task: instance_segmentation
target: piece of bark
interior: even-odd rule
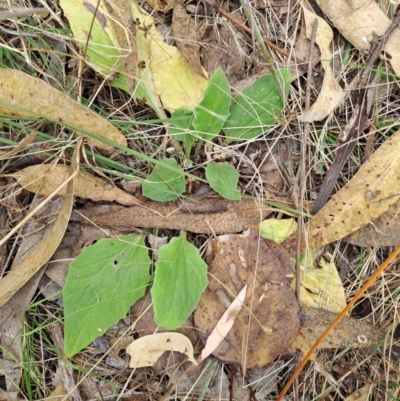
[[[234,233],[243,231],[263,220],[273,209],[269,206],[265,205],[261,206],[251,199],[243,199],[241,202],[222,199],[219,204],[224,207],[227,211],[216,213],[191,214],[182,212],[173,202],[164,202],[166,203],[148,201],[142,206],[123,207],[111,205],[93,207],[87,210],[81,209],[74,211],[72,215],[72,220],[90,222],[102,227],[106,226],[121,229],[137,227],[148,228],[161,228],[181,230],[197,233],[212,234],[212,230],[216,234]]]

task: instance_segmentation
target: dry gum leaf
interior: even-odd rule
[[[85,134],[85,131],[108,139],[120,145],[127,146],[126,138],[111,124],[107,121],[46,83],[40,79],[32,77],[18,70],[6,69],[4,68],[0,70],[0,80],[2,84],[0,95],[0,101],[3,103],[0,107],[0,113],[6,115],[33,118],[43,118],[54,121],[59,124],[64,124],[76,130],[78,134],[84,137],[95,146],[102,149],[110,149],[110,146]]]
[[[41,164],[43,165],[31,166],[10,175],[17,179],[20,185],[29,191],[42,195],[49,195],[63,183],[68,175],[69,167],[65,165]],[[129,206],[142,203],[138,199],[131,195],[116,187],[111,183],[82,171],[81,170],[75,178],[74,191],[74,195],[78,196],[82,198],[89,199],[96,201],[115,201],[124,205]],[[67,193],[64,187],[59,193],[61,197]]]
[[[180,210],[174,202],[156,202],[148,201],[142,206],[132,206],[128,208],[110,205],[108,206],[101,206],[80,210],[72,216],[75,221],[82,221],[82,216],[86,217],[95,224],[102,227],[106,226],[110,226],[122,229],[134,227],[159,228],[164,228],[182,230],[197,233],[211,234],[213,233],[220,234],[240,232],[248,229],[248,227],[258,223],[270,213],[271,208],[266,206],[260,210],[260,206],[256,204],[253,200],[244,199],[239,202],[222,199],[219,203],[221,208],[226,211],[218,213],[207,213],[197,214],[185,213]]]
[[[303,10],[305,21],[307,38],[310,39],[312,35],[314,20],[318,21],[317,31],[316,32],[315,41],[319,48],[321,53],[321,64],[325,72],[321,91],[317,99],[310,109],[302,112],[301,116],[299,118],[300,121],[307,122],[319,121],[325,118],[334,110],[341,100],[343,95],[343,91],[337,82],[330,66],[330,60],[333,58],[330,50],[330,43],[333,39],[333,32],[328,23],[303,6]]]
[[[134,341],[127,347],[126,351],[131,357],[129,366],[132,368],[144,367],[149,366],[153,366],[165,351],[175,351],[187,355],[189,361],[191,361],[194,365],[198,365],[193,356],[193,348],[192,344],[188,338],[181,334],[172,332],[173,333],[158,333],[142,337],[139,339]]]
[[[65,195],[63,199],[63,205],[49,232],[37,244],[8,275],[0,280],[0,307],[4,305],[51,257],[61,242],[67,228],[71,214],[73,205],[73,179],[66,184]],[[64,180],[73,174],[74,170],[71,165],[68,175],[64,177]],[[75,153],[78,151],[79,147],[77,147]]]
[[[230,240],[223,246],[209,266],[209,285],[201,297],[199,304],[194,313],[195,326],[199,329],[200,337],[204,343],[215,326],[239,292],[247,283],[247,292],[244,305],[240,312],[237,316],[232,328],[212,355],[228,363],[239,363],[244,364],[243,368],[262,367],[273,361],[283,350],[287,349],[296,336],[299,328],[299,307],[287,276],[293,274],[289,255],[282,248],[270,241],[260,239],[258,228],[252,228],[247,237],[239,236]]]
[[[380,36],[384,34],[390,25],[391,21],[380,8],[377,2],[373,1],[357,0],[347,1],[349,0],[338,0],[333,2],[329,0],[316,0],[319,6],[343,36],[359,50],[366,51],[370,50],[370,45],[374,38],[374,34]],[[386,53],[388,55],[387,60],[391,65],[396,74],[400,74],[400,30],[396,29],[385,44],[382,54]]]
[[[307,234],[307,246],[311,249],[316,249],[324,245],[340,239],[366,225],[387,211],[400,197],[400,131],[397,131],[381,145],[379,149],[368,159],[352,179],[336,194],[330,200],[304,227]],[[294,249],[296,238],[293,234],[284,244]]]
[[[398,201],[389,208],[386,213],[383,214],[372,222],[342,239],[345,241],[352,244],[364,247],[397,246],[400,244],[400,201]]]

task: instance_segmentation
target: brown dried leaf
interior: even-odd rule
[[[373,1],[355,0],[350,1],[346,0],[338,0],[333,2],[329,0],[317,0],[318,5],[344,37],[358,49],[364,51],[368,51],[375,34],[379,36],[383,35],[387,30],[391,23],[391,21],[380,8],[377,2]],[[391,65],[396,74],[400,74],[400,30],[397,28],[384,45],[384,53],[389,56],[387,59]]]
[[[209,267],[210,284],[201,297],[199,304],[194,313],[195,325],[199,330],[201,339],[205,342],[211,331],[242,288],[247,284],[247,292],[244,306],[237,317],[231,330],[213,354],[224,362],[233,363],[241,363],[246,368],[265,366],[272,361],[283,351],[288,348],[298,333],[299,323],[299,307],[286,272],[292,270],[291,265],[283,265],[282,260],[290,260],[289,255],[279,246],[269,241],[261,239],[257,228],[252,228],[247,237],[239,236],[228,241],[219,252]],[[281,256],[286,255],[286,259]]]
[[[172,30],[176,44],[181,53],[189,65],[196,73],[205,78],[207,78],[204,70],[201,65],[199,52],[200,44],[199,40],[202,38],[207,25],[203,22],[203,24],[195,20],[188,14],[187,15],[185,4],[183,0],[175,0],[173,9]]]
[[[352,244],[364,247],[397,246],[400,244],[400,201],[397,201],[396,203],[389,207],[388,211],[376,219],[371,223],[365,226],[342,239],[345,241]]]
[[[383,214],[399,199],[400,195],[399,187],[400,183],[400,132],[399,130],[381,145],[379,149],[369,158],[352,179],[336,194],[330,200],[306,225],[305,229],[308,235],[307,244],[312,249],[316,249],[324,245],[340,239],[364,226]],[[292,248],[296,240],[295,235],[291,235],[285,243]]]
[[[0,72],[1,89],[0,94],[0,100],[2,103],[0,107],[0,114],[23,117],[34,118],[45,118],[59,124],[64,124],[78,131],[77,134],[84,137],[95,146],[102,149],[110,149],[111,147],[99,140],[92,138],[85,133],[85,131],[111,140],[120,145],[127,146],[126,138],[111,124],[106,120],[52,87],[40,79],[36,78],[17,70],[2,68]]]
[[[172,0],[147,0],[147,2],[150,6],[152,8],[155,10],[160,10],[166,13],[173,8],[173,4],[175,2]]]
[[[343,90],[337,82],[330,66],[330,60],[333,58],[330,50],[330,44],[333,39],[333,34],[332,30],[326,21],[304,7],[303,7],[306,29],[307,38],[311,39],[314,22],[315,18],[318,22],[315,41],[319,48],[321,53],[321,64],[325,72],[321,91],[317,99],[310,109],[302,112],[301,116],[299,118],[300,121],[307,122],[319,121],[325,118],[334,110],[341,100],[343,95]]]
[[[272,209],[264,205],[260,211],[261,206],[256,204],[254,200],[244,199],[239,202],[221,199],[220,206],[227,210],[220,213],[212,213],[192,214],[183,212],[172,202],[164,202],[166,203],[148,201],[142,206],[132,206],[128,208],[110,205],[108,206],[100,206],[87,209],[78,210],[79,213],[72,214],[75,221],[83,221],[82,215],[86,217],[95,224],[103,227],[108,226],[121,229],[126,228],[138,227],[155,228],[164,228],[188,231],[198,233],[212,234],[213,230],[217,234],[233,233],[243,231],[252,225],[257,224],[269,214]]]
[[[43,165],[31,166],[12,174],[18,181],[20,185],[29,191],[42,195],[49,195],[61,185],[68,176],[69,167],[65,165],[41,164]],[[82,171],[81,170],[75,178],[74,191],[74,195],[78,196],[82,198],[89,199],[96,201],[115,201],[126,206],[129,206],[142,203],[138,199],[131,195],[116,187],[111,183],[103,179],[91,175]],[[64,187],[58,194],[63,196],[67,193]]]
[[[383,332],[370,324],[360,320],[345,316],[332,331],[322,343],[319,349],[348,348],[352,348],[367,347],[378,344],[384,336]],[[337,316],[337,314],[321,309],[309,308],[300,308],[300,327],[298,336],[288,349],[293,353],[299,348],[304,352],[314,344],[330,324]]]

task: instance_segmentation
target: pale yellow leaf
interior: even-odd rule
[[[21,186],[27,190],[42,195],[49,195],[58,187],[63,183],[68,176],[69,167],[65,165],[59,164],[55,165],[51,164],[41,164],[43,165],[30,166],[11,175],[16,178]],[[128,206],[136,205],[141,203],[138,199],[115,186],[111,183],[105,180],[82,171],[79,172],[76,178],[75,176],[74,195],[79,197],[96,201],[115,201],[123,205]],[[66,190],[64,187],[59,193],[60,196],[65,196]]]
[[[391,21],[380,8],[379,4],[375,1],[355,0],[350,1],[346,0],[338,0],[334,1],[328,0],[316,0],[319,6],[342,35],[359,50],[368,51],[374,38],[374,34],[380,36],[386,32],[390,25]],[[383,54],[389,55],[388,60],[396,74],[400,74],[400,30],[396,29],[384,45],[384,50]]]
[[[152,88],[152,92],[160,97],[163,107],[169,111],[173,111],[180,107],[184,107],[190,110],[197,106],[202,98],[204,90],[207,84],[207,80],[192,70],[177,48],[169,45],[165,43],[164,38],[155,26],[154,20],[142,10],[132,1],[131,8],[134,21],[139,20],[141,29],[137,30],[136,34],[138,57],[137,61],[139,66],[137,74],[141,77],[141,81],[144,87]],[[150,77],[149,70],[152,72]]]
[[[71,165],[68,178],[72,178],[66,185],[65,197],[63,199],[63,205],[51,228],[48,232],[26,256],[5,277],[0,280],[0,307],[4,305],[45,263],[49,260],[59,245],[66,231],[71,214],[73,205],[73,198],[74,182],[72,177],[76,172],[75,168]],[[79,152],[80,146],[77,146],[74,156]]]
[[[35,118],[44,118],[67,126],[76,131],[78,135],[85,137],[93,145],[102,149],[110,149],[111,147],[99,140],[90,137],[87,133],[91,133],[101,137],[104,137],[120,145],[127,146],[126,138],[111,124],[106,120],[54,88],[40,79],[36,78],[17,70],[2,68],[0,71],[0,80],[2,83],[0,94],[0,114],[22,117]]]
[[[346,305],[345,291],[335,265],[331,254],[328,253],[317,259],[310,255],[304,255],[301,260],[300,265],[300,280],[301,284],[300,295],[300,306],[322,309],[335,313],[339,313]]]
[[[307,122],[319,121],[327,117],[336,107],[340,102],[343,96],[343,91],[337,82],[330,66],[332,55],[330,49],[330,44],[333,39],[333,34],[332,30],[326,21],[304,7],[303,7],[306,29],[306,34],[308,39],[311,38],[314,20],[318,21],[317,29],[315,38],[315,42],[319,47],[321,54],[321,64],[325,72],[322,87],[317,99],[310,109],[303,111],[299,118],[300,121]]]
[[[126,350],[127,354],[131,357],[129,366],[132,368],[144,367],[149,366],[153,366],[165,351],[172,351],[179,352],[186,355],[193,364],[197,365],[193,355],[193,348],[192,344],[188,338],[182,334],[174,332],[167,332],[165,333],[158,333],[142,337],[136,340],[129,345]]]
[[[247,285],[245,285],[217,323],[215,327],[212,331],[207,339],[204,349],[202,351],[201,358],[199,362],[200,363],[206,359],[210,355],[214,352],[221,342],[224,339],[231,329],[234,323],[237,316],[241,310],[246,297]]]
[[[308,236],[308,246],[312,249],[316,249],[324,245],[340,239],[364,226],[384,213],[393,204],[400,198],[400,131],[397,131],[380,146],[364,164],[350,181],[336,194],[330,200],[305,226],[305,231]]]
[[[271,240],[280,245],[288,236],[297,231],[297,222],[292,218],[288,219],[267,219],[263,221],[260,225],[260,230],[262,238],[266,238]]]

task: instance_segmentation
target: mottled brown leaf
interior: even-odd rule
[[[233,327],[212,355],[228,363],[239,363],[248,368],[265,366],[272,361],[291,344],[298,332],[299,324],[299,307],[286,272],[293,272],[288,258],[274,252],[274,249],[284,252],[279,246],[261,238],[257,228],[252,228],[247,236],[238,236],[228,241],[218,253],[209,267],[209,286],[202,295],[199,304],[194,313],[195,325],[199,330],[200,337],[204,343],[216,324],[242,288],[247,284],[246,300],[242,309],[236,318]],[[282,265],[283,260],[288,260],[289,265]]]
[[[254,200],[244,199],[239,202],[222,199],[218,202],[223,212],[211,213],[194,214],[182,212],[176,204],[172,202],[164,202],[166,203],[147,201],[143,206],[134,206],[126,208],[112,205],[94,207],[89,210],[78,210],[79,214],[75,213],[73,218],[78,221],[82,221],[82,215],[86,217],[95,224],[103,227],[106,226],[123,229],[135,227],[154,228],[164,228],[182,230],[197,233],[211,234],[213,233],[220,234],[241,232],[262,221],[271,211],[271,207],[265,206],[260,211],[260,206]]]

